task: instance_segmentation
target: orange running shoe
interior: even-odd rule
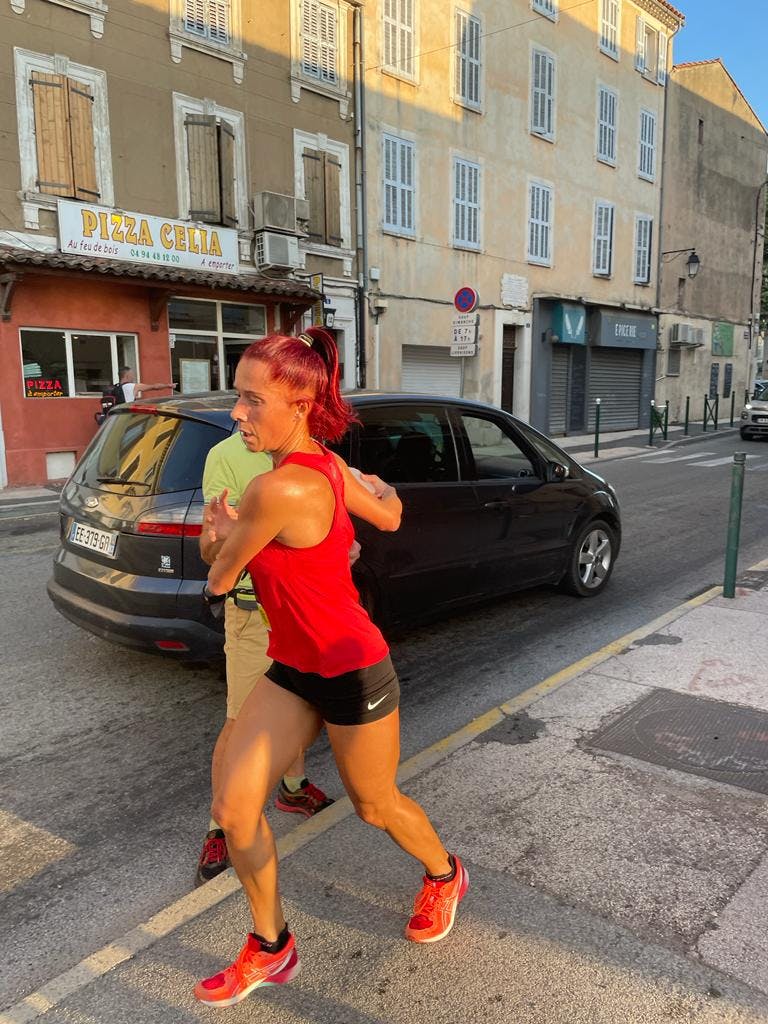
[[[245,998],[257,987],[263,985],[281,984],[291,981],[300,970],[300,964],[296,950],[294,936],[290,935],[287,945],[278,953],[272,954],[262,951],[260,942],[250,933],[236,960],[221,973],[198,982],[194,990],[195,997],[205,1004],[224,1007],[235,1005]]]
[[[464,896],[468,888],[468,874],[458,857],[453,855],[456,869],[454,878],[448,881],[438,881],[424,876],[422,889],[414,901],[414,913],[407,925],[405,931],[406,938],[415,942],[426,943],[436,942],[449,933],[453,925],[458,903]]]

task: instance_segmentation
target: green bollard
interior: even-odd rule
[[[703,432],[706,432],[707,428],[708,410],[708,398],[705,394],[704,401],[704,407],[703,428]]]
[[[730,416],[730,427],[733,427],[734,423],[735,398],[735,391],[732,391],[731,395]]]
[[[599,457],[599,440],[600,418],[601,398],[596,398],[595,421],[595,429],[594,452],[595,457]]]
[[[669,440],[668,439],[668,424],[669,404],[669,400],[666,400],[665,406],[664,417],[664,425],[663,436],[665,441]]]
[[[650,415],[649,436],[648,445],[653,446],[654,423],[655,401],[651,399],[650,406]]]
[[[744,479],[745,473],[746,453],[736,452],[733,459],[732,482],[731,486],[729,518],[727,534],[725,569],[723,589],[723,598],[734,598],[737,567]]]
[[[686,396],[685,414],[684,427],[684,436],[687,436],[689,432],[689,423],[690,401],[690,396]]]
[[[715,396],[714,417],[714,430],[717,431],[718,427],[719,405],[719,395]]]

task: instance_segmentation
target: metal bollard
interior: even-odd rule
[[[716,432],[718,428],[719,406],[719,394],[715,397],[714,418],[714,428]]]
[[[664,417],[664,425],[663,436],[665,441],[669,440],[668,439],[668,433],[669,411],[669,400],[666,400],[665,406]]]
[[[707,428],[708,410],[708,396],[704,395],[704,412],[703,421],[702,432],[706,432]]]
[[[594,452],[594,456],[598,458],[599,452],[599,441],[600,417],[601,399],[597,398],[595,401],[596,406],[595,413],[595,429]]]
[[[652,399],[650,403],[650,419],[649,434],[648,445],[653,446],[654,424],[655,402],[656,401]]]
[[[684,429],[684,435],[687,436],[689,432],[689,423],[690,401],[690,396],[686,396],[685,414]]]
[[[729,517],[727,537],[723,594],[723,598],[734,598],[738,556],[744,479],[745,473],[746,453],[738,452],[733,455],[733,463]]]
[[[731,394],[730,417],[730,427],[733,427],[734,423],[735,399],[735,389]]]

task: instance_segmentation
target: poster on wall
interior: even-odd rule
[[[712,335],[712,355],[719,356],[732,356],[734,349],[734,327],[731,323],[717,322],[713,324]]]
[[[180,380],[180,392],[186,394],[210,391],[211,387],[210,361],[206,359],[195,359],[183,358],[179,360]]]

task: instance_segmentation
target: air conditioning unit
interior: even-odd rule
[[[290,234],[296,234],[296,201],[293,196],[264,191],[256,194],[253,198],[254,228],[257,232],[261,230],[283,232]]]
[[[301,266],[298,244],[298,239],[294,236],[266,231],[256,232],[254,243],[254,261],[260,269],[293,269]]]
[[[678,344],[687,344],[690,339],[690,335],[693,328],[689,324],[677,322],[673,324],[670,331],[670,342]]]

